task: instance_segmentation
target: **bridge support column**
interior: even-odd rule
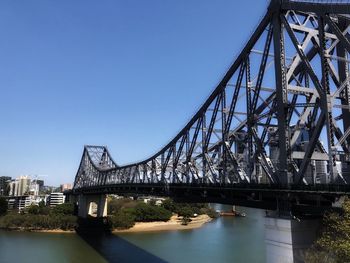
[[[300,263],[304,262],[303,257],[304,251],[310,247],[316,238],[317,231],[320,224],[320,219],[303,219],[299,220],[290,218],[283,218],[271,216],[267,216],[265,219],[265,239],[267,258],[267,263]]]
[[[81,217],[86,218],[88,214],[87,205],[88,205],[87,203],[86,196],[84,195],[79,195],[78,200],[78,216]]]
[[[78,216],[81,217],[85,218],[89,215],[95,217],[106,217],[107,215],[107,196],[103,194],[99,195],[79,195],[78,202]]]
[[[97,217],[106,217],[107,215],[107,196],[102,194],[102,195],[99,196],[99,199],[97,213]]]

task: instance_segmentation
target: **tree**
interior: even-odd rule
[[[188,206],[184,206],[180,208],[178,208],[178,215],[181,216],[189,218],[193,216],[194,213],[192,209],[190,209],[192,208]]]
[[[181,224],[184,225],[188,225],[192,220],[188,217],[183,217],[181,221]]]
[[[112,228],[117,229],[127,229],[132,227],[135,223],[135,216],[131,213],[125,210],[128,210],[126,209],[122,209],[115,214],[109,217],[109,218],[111,222]]]
[[[138,203],[128,198],[126,198],[118,199],[112,198],[108,200],[108,210],[107,210],[109,214],[114,214],[124,208],[131,208],[136,206],[137,204]]]
[[[46,207],[45,202],[44,200],[41,200],[38,205],[39,205],[40,208],[45,207]]]
[[[33,204],[29,206],[28,209],[28,213],[31,214],[36,214],[34,215],[40,214],[40,209],[38,205],[35,205]]]
[[[163,221],[168,221],[170,218],[172,214],[170,211],[162,207],[155,206],[147,204],[141,202],[136,205],[135,210],[135,220],[141,222]]]
[[[44,215],[48,215],[50,212],[50,207],[45,205],[45,203],[43,200],[39,202],[39,214]]]
[[[72,215],[74,214],[74,204],[70,203],[66,203],[58,205],[54,207],[53,206],[52,212],[55,214]]]
[[[168,210],[172,212],[176,212],[176,206],[173,200],[169,198],[165,199],[162,203],[161,206]]]
[[[350,262],[350,200],[346,198],[342,206],[342,213],[332,213],[326,214],[323,220],[323,225],[320,237],[317,240],[312,248],[306,252],[305,262],[310,263],[315,263],[313,262],[322,263],[337,263]]]
[[[1,197],[0,198],[0,216],[1,216],[5,214],[6,214],[8,206],[8,204],[5,198]]]

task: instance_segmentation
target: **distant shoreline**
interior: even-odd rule
[[[124,233],[130,233],[151,232],[166,231],[179,230],[194,229],[202,227],[204,224],[209,222],[213,219],[208,216],[209,215],[203,214],[191,219],[193,220],[186,225],[182,225],[181,222],[181,218],[180,218],[176,215],[172,216],[170,220],[166,222],[138,222],[132,227],[128,229],[126,229],[120,230],[116,229],[112,231],[113,234]]]
[[[30,232],[47,233],[76,233],[76,231],[75,230],[71,230],[53,229],[43,229],[25,228],[0,228],[0,230],[7,231],[25,232]]]

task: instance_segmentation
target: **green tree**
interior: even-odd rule
[[[40,207],[37,205],[32,204],[32,205],[29,206],[28,209],[27,208],[29,214],[36,214],[34,215],[40,214]]]
[[[0,198],[0,216],[5,215],[7,211],[8,205],[8,204],[5,198],[1,197]]]
[[[140,202],[136,205],[135,210],[135,220],[139,222],[143,222],[162,221],[168,221],[172,215],[171,211],[168,210],[163,207],[154,206],[152,205],[146,204],[142,202]]]
[[[305,258],[305,262],[310,263],[339,263],[350,262],[350,200],[346,198],[342,206],[342,213],[330,213],[325,215],[323,221],[323,225],[320,237],[317,240],[312,248],[306,252]]]
[[[156,200],[155,199],[151,199],[148,203],[150,205],[151,205],[155,206],[156,204]]]
[[[138,203],[134,201],[129,198],[124,198],[120,199],[110,198],[108,201],[108,213],[110,214],[114,214],[124,208],[132,208],[136,206],[137,204]]]
[[[45,207],[46,207],[45,201],[41,200],[43,201],[40,201],[38,205],[39,205],[40,208]]]
[[[113,215],[109,217],[112,227],[112,228],[117,229],[127,229],[132,227],[135,223],[135,215],[132,213],[131,213],[125,209],[122,209]]]
[[[190,206],[184,206],[177,209],[179,210],[177,212],[179,216],[181,216],[189,218],[193,216],[194,212],[191,208]]]
[[[183,217],[181,220],[181,224],[184,225],[188,225],[192,220],[188,217]]]
[[[54,207],[53,206],[52,213],[55,214],[72,215],[74,214],[74,204],[70,203],[66,203],[58,205]]]
[[[175,213],[176,211],[176,206],[173,200],[169,198],[165,199],[162,203],[161,206],[170,211]]]

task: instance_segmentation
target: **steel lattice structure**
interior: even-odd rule
[[[266,13],[245,46],[214,91],[198,111],[177,136],[158,152],[146,160],[123,166],[118,166],[111,157],[106,147],[100,146],[85,146],[79,169],[75,178],[74,189],[121,184],[161,184],[168,187],[174,184],[226,185],[249,184],[266,184],[283,186],[294,185],[335,184],[347,184],[350,180],[349,150],[350,146],[350,79],[349,70],[350,34],[350,4],[343,1],[333,1],[329,3],[318,1],[291,1],[273,0],[270,4]]]

